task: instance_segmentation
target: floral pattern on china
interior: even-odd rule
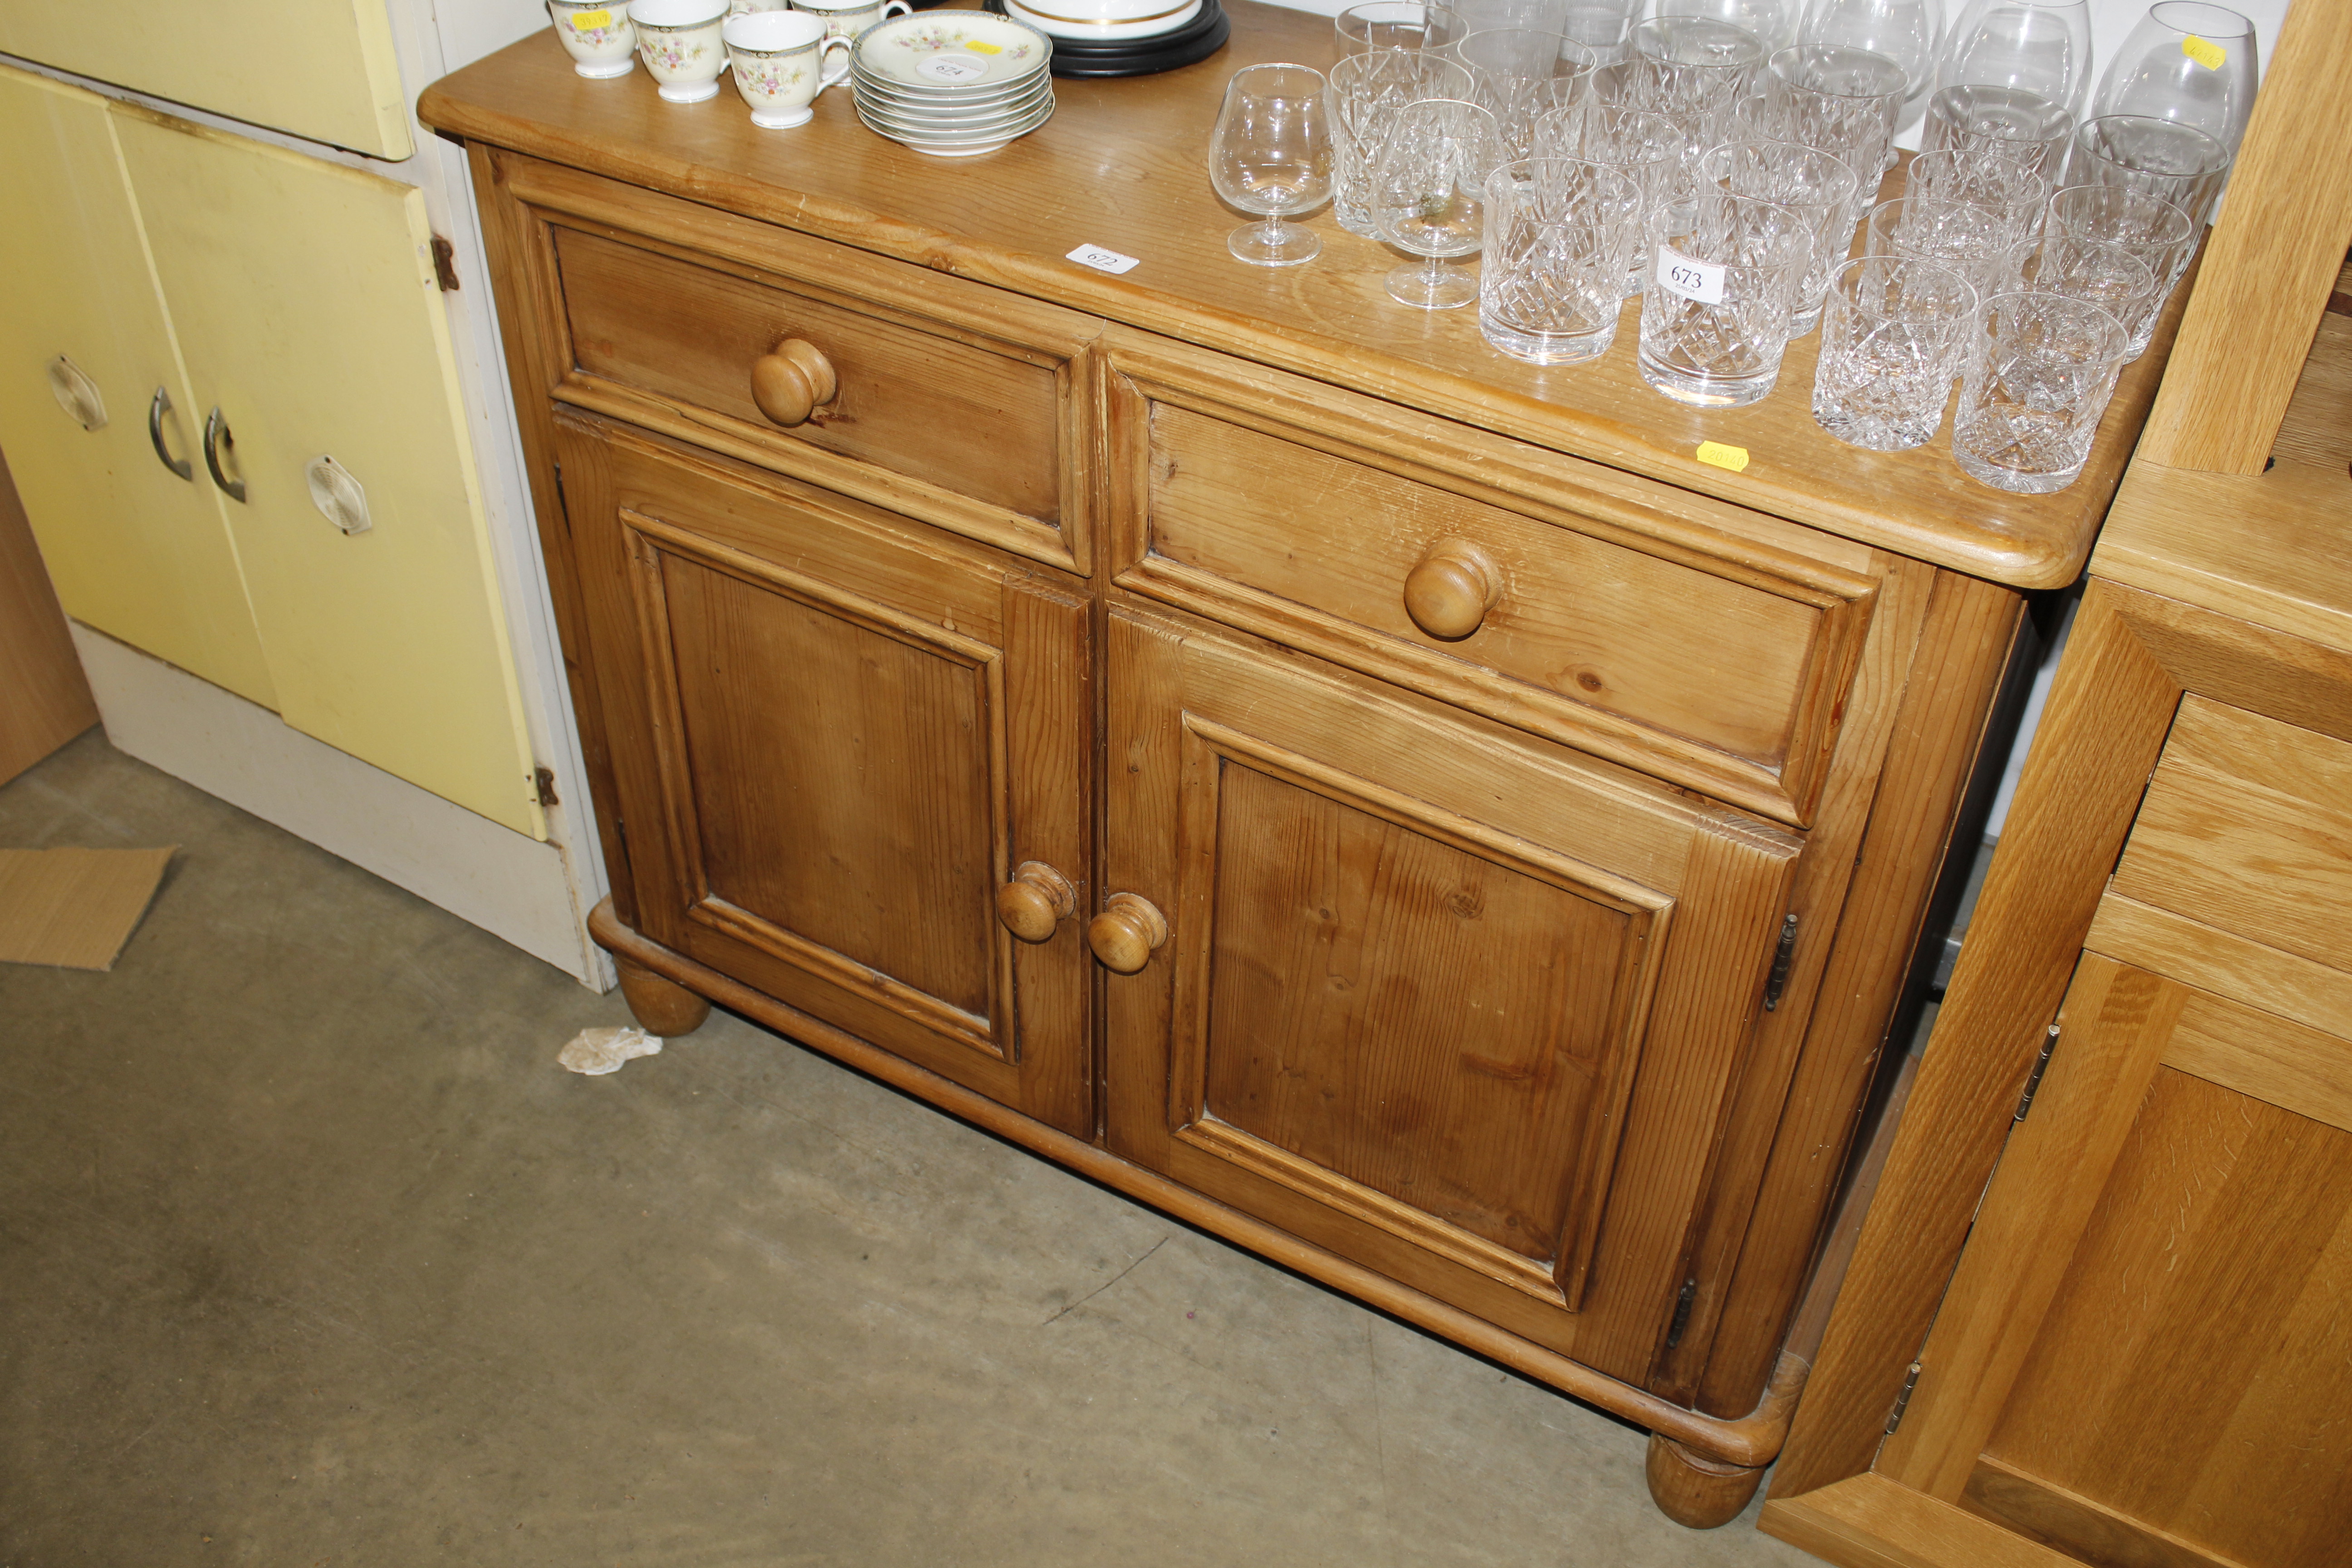
[[[919,88],[928,92],[987,89],[1012,83],[1043,70],[1052,49],[1045,36],[1021,23],[984,13],[958,13],[953,20],[935,16],[900,17],[869,28],[858,36],[852,58],[856,68],[877,80]]]
[[[571,26],[573,36],[583,44],[589,47],[600,47],[623,40],[622,26],[610,25],[593,27],[582,27],[575,22]]]
[[[674,71],[686,69],[692,62],[701,59],[708,51],[708,45],[702,41],[684,42],[674,41],[659,42],[648,39],[642,43],[648,63]]]
[[[769,64],[748,68],[740,55],[735,63],[736,74],[748,87],[769,97],[782,97],[806,79],[807,72],[804,63],[787,67]]]

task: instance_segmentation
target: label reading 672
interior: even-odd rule
[[[1676,295],[1701,304],[1721,304],[1724,297],[1725,268],[1695,260],[1661,245],[1658,251],[1656,279],[1661,287]]]

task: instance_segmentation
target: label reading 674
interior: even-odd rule
[[[1676,295],[1701,304],[1721,304],[1724,297],[1725,268],[1721,266],[1695,260],[1660,245],[1655,277],[1661,287]]]

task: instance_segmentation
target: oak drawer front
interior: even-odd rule
[[[1087,570],[1087,493],[1095,421],[1088,346],[1100,323],[1077,314],[881,257],[529,160],[502,159],[501,171],[535,221],[545,298],[560,301],[560,317],[545,323],[548,388],[556,400],[657,430],[1066,568]]]
[[[1852,573],[1781,560],[1770,570],[1707,555],[1634,532],[1623,517],[1571,510],[1575,497],[1513,489],[1519,477],[1479,464],[1476,479],[1446,465],[1463,453],[1433,422],[1327,388],[1286,409],[1133,368],[1114,361],[1116,579],[1121,585],[1402,683],[1535,732],[1579,745],[1789,822],[1807,822],[1867,626],[1874,584]],[[1530,481],[1548,455],[1519,447]],[[1402,425],[1402,442],[1381,439],[1374,424]]]

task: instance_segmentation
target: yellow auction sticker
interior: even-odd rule
[[[2181,48],[2184,55],[2209,70],[2220,70],[2226,62],[2228,53],[2221,47],[2194,34],[2183,38]]]
[[[1696,456],[1700,462],[1736,472],[1743,472],[1749,463],[1749,452],[1744,447],[1707,441],[1700,444],[1696,449]]]
[[[587,30],[607,27],[613,23],[610,9],[600,9],[593,11],[575,13],[571,16],[571,26],[576,30]]]
[[[966,40],[964,47],[971,51],[991,56],[998,55],[1003,52],[1002,47],[981,40]]]

